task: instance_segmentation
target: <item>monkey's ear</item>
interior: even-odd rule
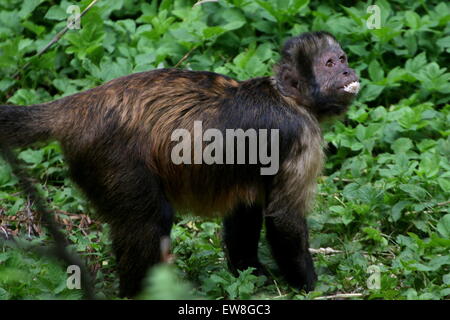
[[[279,67],[277,74],[277,84],[281,94],[295,99],[300,97],[299,86],[300,79],[299,79],[297,71],[292,69],[292,66],[286,65],[284,64]]]

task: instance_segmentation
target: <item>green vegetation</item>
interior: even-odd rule
[[[450,6],[444,1],[377,1],[381,14],[381,28],[369,30],[365,24],[371,13],[366,13],[368,3],[295,0],[222,0],[193,7],[193,1],[100,0],[82,19],[80,30],[71,30],[41,56],[33,58],[66,24],[69,1],[21,0],[3,0],[0,4],[0,102],[25,105],[51,100],[90,88],[119,76],[160,67],[173,67],[187,54],[179,67],[219,72],[240,79],[270,74],[281,44],[287,37],[311,30],[327,30],[335,35],[348,53],[350,64],[361,75],[362,91],[346,117],[323,128],[329,146],[326,169],[320,181],[317,204],[310,218],[312,248],[334,248],[334,254],[314,253],[314,259],[320,276],[316,290],[306,295],[287,286],[278,274],[264,241],[261,245],[261,259],[271,270],[274,279],[253,276],[249,269],[236,278],[227,271],[220,241],[220,221],[179,216],[173,231],[175,266],[160,266],[151,272],[148,280],[152,285],[143,294],[142,298],[172,298],[243,299],[254,298],[287,299],[308,299],[343,293],[358,293],[362,299],[448,299],[450,295],[450,75]],[[107,227],[87,218],[90,209],[80,193],[67,178],[67,169],[57,143],[17,151],[41,192],[56,212],[74,249],[82,255],[96,273],[96,291],[101,298],[114,298],[118,286],[107,234]],[[0,299],[80,298],[81,292],[66,288],[66,268],[33,250],[24,250],[8,245],[0,249]],[[48,244],[51,240],[39,226],[38,217],[33,217],[33,208],[6,164],[0,161],[0,234],[7,232],[18,235],[26,246]],[[380,272],[381,288],[368,289],[369,266],[377,266]],[[91,1],[81,1],[78,5],[84,9]],[[21,69],[29,61],[29,67]]]

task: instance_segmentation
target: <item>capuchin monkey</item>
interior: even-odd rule
[[[100,218],[109,224],[120,280],[120,296],[132,297],[139,293],[142,281],[150,267],[162,261],[167,254],[169,238],[175,212],[188,212],[208,217],[219,215],[224,217],[223,240],[229,268],[234,272],[252,267],[259,273],[265,272],[257,253],[261,229],[264,220],[267,239],[281,273],[291,286],[308,291],[312,290],[317,279],[309,249],[306,216],[311,207],[316,187],[316,179],[321,172],[324,159],[320,120],[344,113],[359,89],[359,78],[348,65],[347,57],[334,37],[326,32],[311,32],[290,38],[282,49],[281,58],[274,68],[274,76],[238,81],[217,73],[174,69],[158,69],[117,78],[95,88],[50,102],[29,106],[0,106],[0,143],[13,147],[22,147],[41,140],[56,140],[60,142],[73,179],[93,204]],[[209,146],[208,140],[194,132],[195,123],[201,123],[203,130],[214,129],[225,136],[230,129],[268,133],[266,144],[279,161],[279,168],[272,174],[261,174],[265,164],[261,159],[251,162],[250,146],[246,145],[243,151],[220,142],[210,155],[217,156],[223,151],[228,159],[245,161],[204,163],[195,159],[196,150],[190,154],[184,147],[179,157],[193,161],[178,162],[173,160],[174,150],[187,133],[194,137],[182,146],[200,145],[200,152]],[[173,134],[177,130],[183,130],[181,135]],[[264,142],[261,134],[257,143]],[[237,153],[248,152],[243,156]]]

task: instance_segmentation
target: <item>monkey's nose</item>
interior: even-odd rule
[[[348,79],[355,81],[359,81],[359,79],[354,70],[350,68],[345,68],[342,73],[343,76]]]
[[[344,70],[342,74],[345,76],[348,76],[352,74],[352,69],[348,68],[347,68],[345,69]]]

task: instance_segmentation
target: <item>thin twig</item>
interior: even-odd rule
[[[277,291],[279,295],[278,297],[282,296],[282,294],[279,288],[276,280],[274,278],[273,281],[277,290]]]
[[[450,201],[446,201],[444,202],[438,203],[434,206],[446,206],[444,205],[450,204]]]
[[[333,248],[328,247],[326,248],[317,248],[319,249],[309,248],[309,250],[310,252],[316,254],[327,254],[325,255],[331,254],[329,255],[336,254],[344,252],[342,251],[333,249]]]
[[[220,0],[201,0],[194,4],[194,7],[200,5],[205,4],[203,3],[213,2],[217,2]]]
[[[197,47],[198,46],[195,46],[187,52],[177,63],[174,67],[175,68],[176,68],[184,62],[189,56]]]
[[[323,300],[332,299],[349,298],[360,297],[365,296],[361,293],[350,293],[346,294],[338,294],[326,296],[322,296],[314,298],[314,300]]]
[[[342,178],[336,177],[331,180],[336,181],[349,182],[353,182],[354,180],[346,178]]]
[[[19,180],[20,185],[29,198],[30,202],[34,203],[37,213],[41,218],[45,226],[55,243],[53,254],[54,256],[70,265],[76,265],[80,267],[81,271],[81,281],[84,299],[95,299],[93,287],[89,273],[86,267],[76,254],[70,253],[67,249],[67,239],[61,231],[51,211],[47,207],[45,202],[39,194],[34,186],[26,175],[19,163],[17,158],[6,145],[1,143],[3,141],[0,141],[0,154],[9,164],[13,172]]]
[[[31,209],[32,204],[30,200],[30,199],[29,195],[27,198],[26,211],[28,219],[27,224],[28,234],[28,238],[31,239],[31,233],[34,221],[33,216]]]
[[[430,205],[427,207],[431,209],[437,207],[442,207],[450,204],[450,201],[446,201],[442,202]],[[422,212],[425,213],[431,213],[434,211],[430,210],[419,210],[415,211],[409,211],[406,213],[411,214],[417,214]]]
[[[98,0],[94,0],[81,12],[80,16],[75,19],[72,24],[68,24],[65,28],[58,32],[52,40],[43,48],[40,51],[30,58],[28,62],[13,75],[13,79],[19,76],[19,74],[27,68],[35,58],[40,56],[47,51],[50,47],[61,39],[64,34],[68,31],[70,26],[74,24],[80,20],[82,16],[86,14],[95,4]]]
[[[7,240],[9,239],[9,235],[6,229],[2,226],[0,226],[0,230],[5,234],[5,239]]]

